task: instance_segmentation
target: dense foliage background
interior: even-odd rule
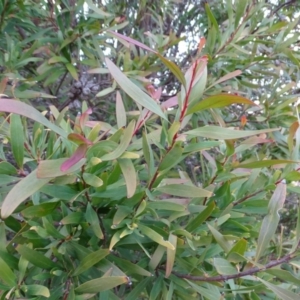
[[[297,0],[285,1],[226,0],[222,1],[118,1],[66,0],[60,1],[0,0],[0,200],[1,206],[0,229],[0,299],[222,299],[298,299],[300,294],[300,211],[298,206],[300,170],[299,87],[299,42],[300,6]]]

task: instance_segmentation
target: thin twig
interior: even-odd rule
[[[173,272],[171,273],[180,278],[183,278],[195,281],[213,282],[224,281],[231,279],[241,278],[242,277],[252,275],[259,272],[264,271],[271,268],[279,265],[283,263],[286,263],[293,259],[296,255],[296,250],[295,252],[288,254],[277,260],[273,260],[268,263],[262,267],[254,267],[244,271],[236,274],[226,275],[220,275],[211,277],[203,276],[195,276],[186,274],[182,274],[177,272]]]

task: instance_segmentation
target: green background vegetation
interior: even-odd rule
[[[298,299],[300,295],[300,211],[298,207],[300,170],[299,85],[299,37],[300,7],[298,1],[157,1],[52,1],[0,0],[0,299],[78,299],[165,299]]]

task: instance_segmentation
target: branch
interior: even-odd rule
[[[286,6],[294,5],[296,4],[296,0],[293,0],[286,2],[278,6],[271,14],[271,16],[272,16],[278,12],[279,10]]]
[[[171,273],[180,278],[183,278],[195,281],[211,282],[222,281],[226,281],[226,280],[239,278],[257,273],[284,263],[286,263],[293,259],[293,258],[297,256],[295,250],[294,252],[287,255],[277,260],[273,260],[266,264],[265,266],[261,267],[254,267],[242,272],[236,274],[228,275],[220,275],[211,277],[187,275],[175,272]]]

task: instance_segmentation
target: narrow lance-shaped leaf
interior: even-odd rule
[[[135,120],[131,121],[127,127],[124,131],[123,137],[119,145],[114,151],[110,153],[100,157],[102,161],[107,161],[116,159],[120,157],[125,151],[129,145],[133,134],[135,125]]]
[[[75,270],[73,274],[73,276],[77,276],[82,273],[84,272],[93,266],[105,257],[110,253],[108,249],[100,249],[96,251],[92,253],[91,253],[85,257],[81,260],[79,265],[78,266]]]
[[[14,273],[3,259],[0,256],[0,278],[3,282],[12,287],[16,284],[16,276]]]
[[[296,294],[289,290],[273,284],[266,281],[258,277],[255,278],[258,279],[260,281],[278,297],[283,300],[294,300],[299,298],[299,294]]]
[[[56,263],[55,263],[50,259],[43,254],[34,250],[29,248],[29,247],[22,245],[18,245],[16,249],[24,258],[34,265],[40,268],[45,269],[51,269],[57,267]]]
[[[192,218],[185,228],[188,232],[192,232],[196,230],[211,214],[215,208],[215,204],[214,202],[210,202],[207,207],[193,219]]]
[[[100,226],[99,218],[96,212],[93,208],[89,202],[86,209],[85,217],[87,222],[90,223],[92,229],[94,233],[99,239],[103,239],[104,237],[103,233]]]
[[[236,70],[234,71],[229,73],[225,75],[220,78],[210,86],[206,89],[208,89],[218,84],[228,80],[237,76],[243,73],[242,72],[241,70]]]
[[[276,165],[285,164],[291,164],[298,163],[297,161],[285,160],[264,160],[260,161],[257,161],[243,164],[243,163],[236,165],[235,168],[247,168],[251,169],[258,168],[268,167]]]
[[[27,295],[34,296],[42,296],[48,298],[50,297],[50,292],[48,288],[44,286],[36,284],[31,284],[33,285],[21,285],[21,290],[23,290]]]
[[[258,261],[261,256],[269,244],[269,243],[276,231],[280,218],[278,211],[282,209],[286,196],[286,184],[282,183],[279,183],[276,188],[270,200],[268,208],[268,214],[264,218],[261,227],[258,239],[255,261]]]
[[[51,180],[53,178],[47,178],[41,179],[37,178],[37,170],[35,170],[27,176],[16,184],[10,191],[7,195],[2,204],[1,213],[1,218],[6,218],[10,216],[18,206],[30,196]]]
[[[61,171],[64,172],[68,171],[69,169],[75,165],[83,158],[84,158],[88,147],[86,144],[82,144],[78,146],[78,147],[75,151],[70,158],[63,162],[60,168]]]
[[[114,32],[110,30],[108,30],[109,33],[130,43],[140,47],[146,50],[156,54],[162,61],[165,65],[173,74],[179,81],[183,86],[185,89],[186,87],[186,83],[185,78],[179,67],[174,63],[165,58],[158,52],[152,49],[144,44],[129,37],[123,35],[117,32]]]
[[[116,94],[116,112],[117,124],[119,129],[126,126],[127,121],[125,108],[123,103],[121,95],[119,91],[117,91]]]
[[[210,191],[193,186],[183,185],[173,184],[169,184],[171,185],[162,186],[157,188],[156,190],[161,192],[164,193],[175,196],[192,198],[193,197],[209,197],[213,194]]]
[[[199,136],[207,138],[216,139],[226,140],[229,139],[235,139],[247,137],[264,133],[274,132],[280,130],[277,128],[258,130],[253,130],[249,131],[245,130],[237,130],[226,128],[215,126],[204,126],[206,127],[202,127],[198,128],[185,132],[186,135],[193,136]]]
[[[87,159],[83,158],[78,162],[71,167],[66,171],[61,171],[61,166],[64,162],[68,160],[69,159],[61,158],[63,159],[47,160],[41,161],[37,169],[37,177],[40,178],[52,178],[61,176],[69,174],[77,171],[78,170],[85,164],[86,160]]]
[[[105,60],[108,68],[110,72],[113,77],[124,91],[127,94],[131,97],[134,101],[143,106],[164,119],[166,119],[166,117],[158,104],[149,96],[144,92],[129,79],[127,78],[113,62],[107,58]]]
[[[140,223],[138,227],[142,233],[157,243],[167,248],[174,250],[175,248],[169,241],[165,241],[162,236],[152,229],[148,227],[141,224]]]
[[[219,95],[214,95],[207,98],[199,102],[195,105],[189,108],[187,114],[189,114],[204,110],[206,109],[217,108],[228,106],[232,104],[246,104],[254,106],[256,106],[256,104],[250,100],[244,97],[235,95],[227,94],[217,94]]]
[[[230,251],[231,247],[231,246],[222,234],[216,229],[209,224],[207,224],[207,225],[213,236],[217,242],[223,249],[227,254]]]
[[[167,254],[166,271],[166,277],[167,279],[170,275],[172,271],[175,260],[176,253],[177,237],[176,235],[170,234],[169,237],[169,241],[174,247],[174,249],[167,248]]]
[[[23,102],[11,99],[6,99],[0,98],[0,111],[5,112],[18,114],[24,116],[40,123],[44,125],[61,136],[65,138],[67,138],[67,132],[66,132],[59,127],[47,120],[39,111]]]
[[[126,158],[120,158],[122,159],[118,159],[118,162],[122,171],[126,183],[127,193],[127,198],[131,198],[135,193],[137,184],[136,171],[134,166],[131,160]]]
[[[91,280],[84,283],[78,286],[75,290],[75,292],[80,294],[97,293],[104,291],[109,290],[119,285],[126,283],[128,283],[128,277],[126,276],[115,276],[111,277],[104,277]]]
[[[19,168],[23,168],[24,150],[24,134],[23,127],[20,116],[15,114],[12,114],[10,118],[10,139],[12,151],[15,160]]]

